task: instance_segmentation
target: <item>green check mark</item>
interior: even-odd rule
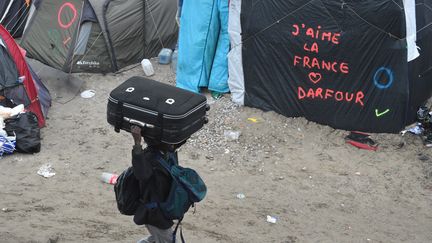
[[[390,109],[386,109],[385,111],[381,112],[378,111],[378,109],[375,109],[375,113],[376,117],[380,117],[386,114],[386,113],[390,112]]]

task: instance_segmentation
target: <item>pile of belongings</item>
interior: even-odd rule
[[[0,96],[0,158],[5,154],[11,154],[15,151],[23,153],[36,153],[40,151],[40,129],[38,125],[38,119],[34,113],[25,110],[24,105],[16,105],[8,99],[3,96]]]
[[[418,122],[409,127],[405,130],[401,131],[402,136],[403,136],[407,133],[414,134],[422,137],[425,146],[428,147],[432,147],[432,113],[428,107],[424,106],[420,106],[417,112],[417,120]]]

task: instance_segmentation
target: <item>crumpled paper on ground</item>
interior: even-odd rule
[[[46,178],[48,178],[54,176],[56,174],[53,169],[51,164],[45,164],[41,166],[37,172],[37,174]]]

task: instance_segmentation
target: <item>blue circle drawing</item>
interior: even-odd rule
[[[394,76],[392,70],[391,70],[388,68],[384,67],[380,67],[376,72],[373,79],[374,79],[374,85],[380,89],[385,89],[389,88],[392,84],[394,80]],[[383,84],[379,83],[378,78],[378,77],[381,72],[385,72],[387,75],[389,79],[389,81],[385,84]]]

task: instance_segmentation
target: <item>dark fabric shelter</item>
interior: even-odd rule
[[[430,1],[417,0],[415,4],[417,25],[416,33],[420,56],[408,62],[407,20],[403,0],[366,0],[362,1],[348,0],[303,1],[297,0],[272,0],[262,1],[242,0],[241,5],[242,55],[244,75],[244,104],[266,110],[272,110],[289,117],[303,116],[310,120],[340,129],[396,133],[415,120],[417,108],[431,96],[432,86],[432,10]]]

